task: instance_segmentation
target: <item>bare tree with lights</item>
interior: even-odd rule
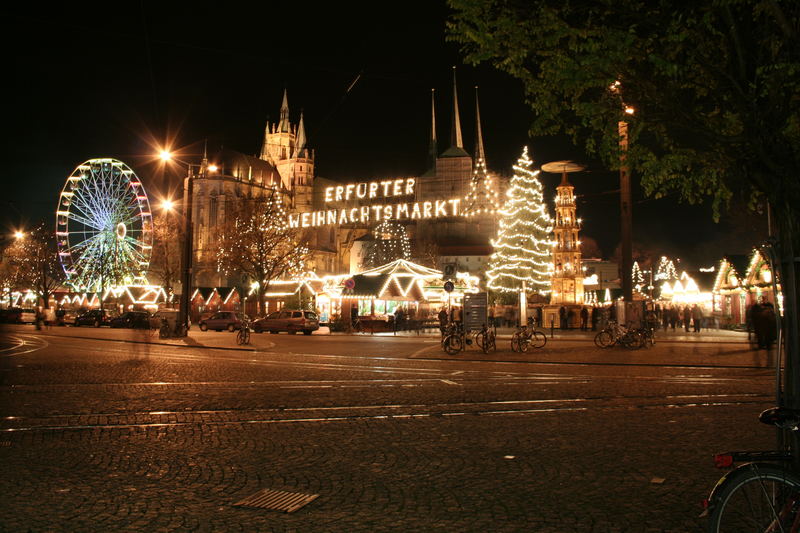
[[[4,259],[8,278],[13,286],[32,290],[41,301],[45,309],[49,309],[49,298],[61,284],[64,275],[59,266],[53,233],[41,223],[31,231],[18,238],[6,251]]]
[[[155,216],[153,222],[153,246],[150,267],[150,272],[160,283],[168,295],[173,293],[175,283],[180,279],[180,270],[181,244],[183,240],[182,224],[177,220],[174,213],[168,211]]]
[[[238,207],[228,223],[224,225],[220,232],[217,259],[218,270],[228,276],[238,274],[257,284],[258,304],[258,313],[263,315],[265,295],[272,281],[296,275],[302,272],[309,255],[309,249],[300,229],[289,228],[283,197],[276,189],[268,189],[263,195],[252,198],[240,199]]]

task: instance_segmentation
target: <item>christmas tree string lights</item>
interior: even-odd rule
[[[410,240],[403,225],[386,220],[377,225],[373,231],[375,240],[369,250],[364,262],[365,267],[372,268],[387,264],[399,259],[410,260],[411,256],[411,247]]]
[[[641,291],[641,289],[644,285],[645,281],[643,273],[639,266],[637,261],[634,261],[632,268],[632,275],[631,277],[634,287],[637,291]]]
[[[464,198],[462,203],[465,207],[462,214],[467,217],[483,214],[488,214],[495,215],[500,209],[498,193],[494,188],[492,183],[493,179],[489,176],[484,159],[479,157],[476,161],[471,182],[470,191]]]
[[[534,162],[529,158],[526,146],[521,157],[513,168],[515,173],[511,180],[506,202],[501,210],[497,238],[492,241],[495,251],[491,257],[487,273],[488,281],[487,285],[490,289],[507,292],[520,292],[524,283],[527,290],[543,293],[549,292],[552,266],[551,251],[553,244],[551,236],[553,225],[543,197],[543,187],[538,178],[539,171],[530,170]]]

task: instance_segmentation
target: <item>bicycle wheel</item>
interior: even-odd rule
[[[800,477],[780,465],[760,463],[751,463],[742,466],[730,473],[721,486],[716,489],[709,503],[712,507],[709,524],[709,531],[713,533],[739,532],[743,531],[780,532],[796,531],[798,516],[800,512]]]
[[[247,344],[248,340],[248,333],[246,329],[241,327],[237,333],[237,343],[238,345],[242,345]]]
[[[545,334],[541,332],[537,331],[533,331],[530,340],[534,348],[543,348],[547,342],[547,338]]]
[[[482,332],[480,332],[475,335],[475,342],[478,347],[486,354],[488,350],[488,340],[486,334]]]
[[[512,351],[516,352],[520,352],[520,337],[521,337],[519,333],[516,333],[512,336],[511,341],[511,347]]]
[[[613,338],[610,332],[604,330],[600,332],[595,336],[594,341],[597,347],[602,348],[610,348],[613,344]]]
[[[620,344],[624,347],[628,349],[636,349],[642,347],[642,339],[640,333],[636,331],[628,330],[620,339]]]
[[[487,344],[485,349],[485,353],[488,353],[490,351],[495,351],[497,350],[496,343],[496,337],[494,333],[495,332],[490,331],[487,335]]]
[[[451,355],[455,355],[464,349],[464,343],[463,338],[459,335],[453,334],[446,337],[443,343],[443,347],[447,354]]]

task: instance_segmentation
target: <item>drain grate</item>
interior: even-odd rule
[[[234,506],[247,507],[275,510],[291,513],[303,507],[318,497],[318,494],[307,494],[297,493],[267,489],[262,489],[254,494],[233,504]]]

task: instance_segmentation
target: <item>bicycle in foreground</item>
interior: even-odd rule
[[[251,330],[250,325],[248,320],[242,320],[241,324],[236,337],[237,345],[250,345]]]
[[[545,333],[527,325],[522,325],[517,327],[516,332],[512,335],[511,342],[511,349],[515,352],[526,352],[529,346],[533,346],[535,348],[543,348],[547,342],[547,338]]]
[[[446,328],[442,342],[442,347],[448,355],[455,355],[462,351],[468,346],[472,344],[478,332],[465,329],[461,324],[451,324]]]
[[[483,324],[482,329],[475,334],[475,342],[485,354],[491,351],[496,351],[496,334],[493,328],[489,328],[486,324]]]
[[[800,474],[792,463],[792,455],[788,450],[727,452],[715,455],[715,465],[720,468],[731,467],[738,463],[739,465],[720,479],[705,502],[706,509],[702,515],[709,517],[709,532],[714,533],[743,532],[800,532]],[[759,417],[760,422],[788,431],[792,440],[796,443],[800,424],[800,410],[781,407],[775,407],[762,412]]]

